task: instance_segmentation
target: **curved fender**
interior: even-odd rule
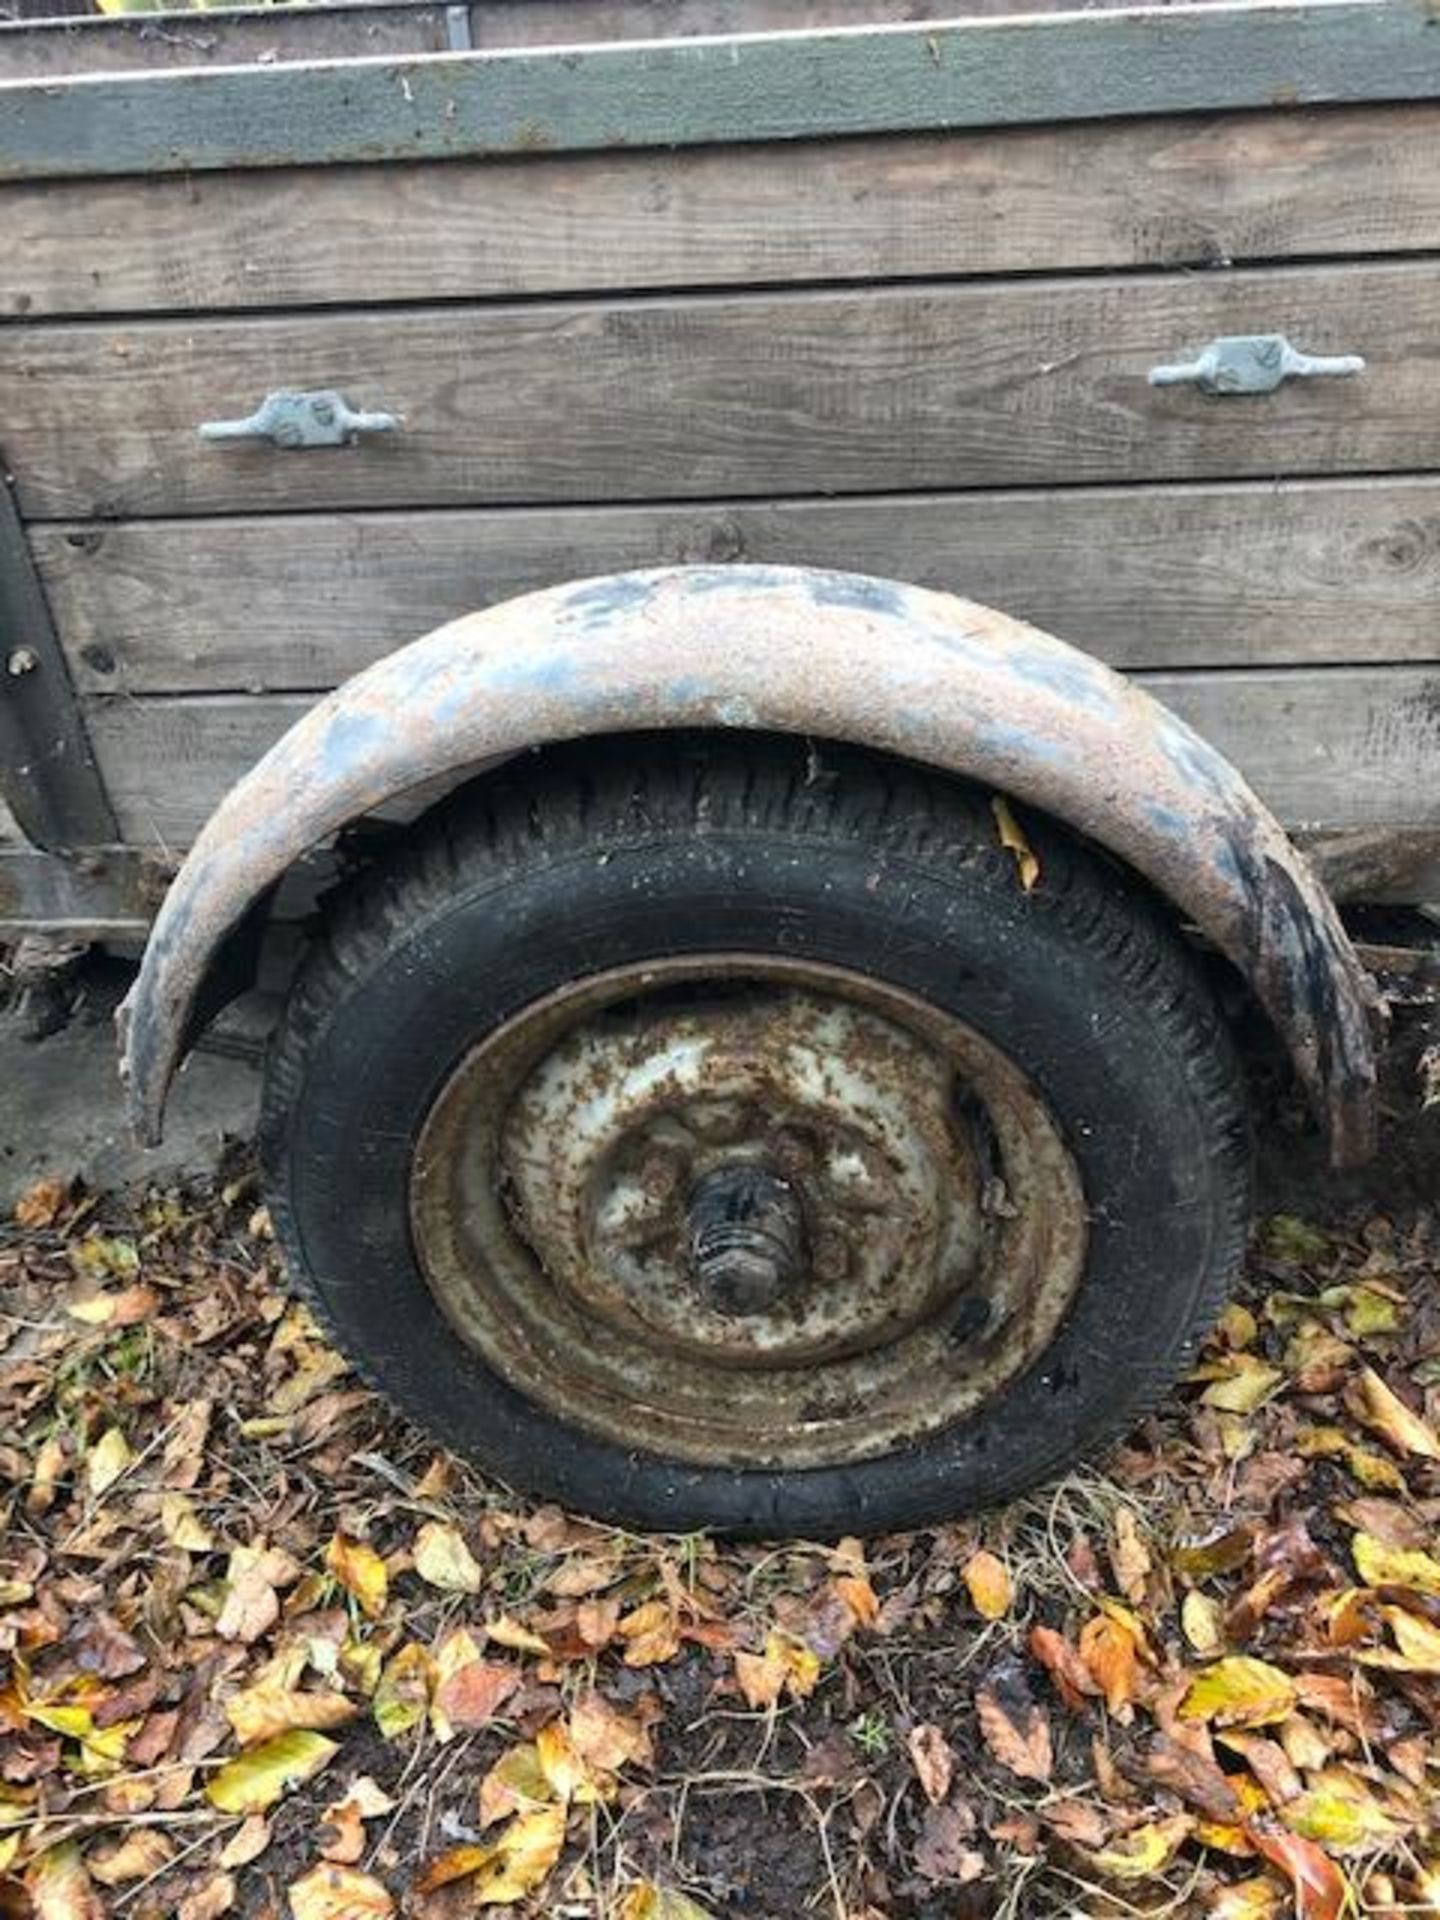
[[[198,991],[225,937],[297,857],[358,817],[420,784],[538,745],[602,733],[686,727],[772,730],[852,742],[960,773],[1071,824],[1140,872],[1237,965],[1272,1018],[1329,1133],[1335,1161],[1352,1164],[1373,1150],[1375,1069],[1371,987],[1330,901],[1280,826],[1227,761],[1147,693],[1094,659],[1007,616],[945,594],[838,572],[738,565],[624,573],[545,590],[460,619],[381,659],[310,710],[231,791],[204,828],[168,893],[120,1021],[131,1118],[142,1140],[158,1140],[168,1086],[188,1041]]]

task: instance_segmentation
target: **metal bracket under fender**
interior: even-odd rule
[[[457,620],[381,659],[310,710],[229,793],[203,830],[168,893],[120,1021],[131,1118],[142,1140],[158,1140],[168,1086],[188,1042],[194,1004],[219,949],[251,905],[303,853],[367,812],[422,784],[539,745],[600,734],[683,727],[769,730],[851,742],[956,772],[1069,823],[1139,871],[1238,967],[1272,1018],[1329,1133],[1335,1162],[1353,1164],[1374,1151],[1375,1005],[1372,988],[1331,902],[1284,831],[1227,760],[1146,692],[1088,655],[1005,615],[942,593],[831,571],[738,565],[624,573],[548,589]]]

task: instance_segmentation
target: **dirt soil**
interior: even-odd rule
[[[1335,1182],[1283,1083],[1266,1070],[1262,1218],[1244,1285],[1194,1376],[1112,1454],[1012,1507],[927,1532],[843,1544],[755,1547],[625,1535],[520,1499],[470,1473],[362,1390],[289,1300],[254,1175],[242,1157],[216,1184],[123,1195],[41,1182],[0,1234],[0,1458],[5,1524],[0,1580],[0,1916],[348,1920],[399,1912],[439,1919],[490,1907],[571,1920],[937,1920],[1074,1915],[1392,1916],[1440,1911],[1440,1223],[1440,1116],[1404,1117],[1366,1178]]]

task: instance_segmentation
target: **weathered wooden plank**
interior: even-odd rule
[[[55,324],[0,330],[1,437],[29,517],[55,518],[337,507],[681,498],[1317,473],[1440,468],[1440,264],[1416,263],[790,293],[297,315],[226,321]],[[1192,388],[1151,388],[1150,367],[1193,354],[1216,334],[1281,331],[1312,352],[1362,352],[1369,368],[1360,378],[1296,381],[1269,395],[1213,399]],[[248,414],[269,389],[342,387],[352,404],[401,414],[404,429],[346,448],[296,454],[262,443],[208,445],[195,432],[202,420]]]
[[[1418,479],[1059,491],[656,507],[307,515],[34,527],[30,539],[77,685],[94,693],[322,689],[455,615],[566,579],[639,567],[722,560],[848,568],[950,589],[1029,619],[1123,668],[1431,660],[1437,655],[1435,605],[1440,589],[1440,477]]]
[[[1363,668],[1252,670],[1141,675],[1143,682],[1228,754],[1288,825],[1335,830],[1372,826],[1423,828],[1440,822],[1440,672],[1437,668]],[[310,704],[305,696],[200,696],[87,700],[89,727],[127,843],[174,850],[189,842],[222,794]]]
[[[572,46],[580,43],[785,30],[811,31],[857,24],[856,0],[481,0],[452,8],[461,19],[452,26],[449,7],[366,0],[354,5],[294,5],[218,12],[203,21],[83,14],[91,0],[57,1],[47,12],[81,14],[79,18],[0,22],[0,79],[53,78],[77,73],[281,60],[287,61],[446,50],[467,32],[476,48]],[[868,24],[1066,10],[1073,0],[865,0],[860,11]]]
[[[1187,265],[1440,249],[1440,108],[1417,105],[1129,122],[762,146],[358,168],[294,169],[0,187],[0,312],[17,316],[336,305],[596,291]]]
[[[1318,103],[1433,98],[1440,90],[1440,48],[1426,8],[1412,0],[1336,0],[1301,6],[1246,0],[1242,4],[1050,15],[556,48],[126,73],[0,84],[0,179],[23,179],[529,152],[754,141]]]
[[[0,79],[7,81],[49,80],[85,72],[153,71],[160,69],[265,61],[410,54],[446,51],[450,46],[444,5],[383,4],[383,0],[369,0],[352,7],[283,6],[211,13],[208,18],[97,15],[0,25]]]

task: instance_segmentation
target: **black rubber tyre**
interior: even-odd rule
[[[510,768],[450,801],[338,896],[294,987],[269,1059],[261,1144],[273,1216],[296,1286],[369,1380],[440,1439],[512,1485],[635,1527],[821,1537],[923,1524],[1017,1494],[1124,1430],[1183,1370],[1217,1314],[1243,1253],[1249,1214],[1249,1131],[1238,1063],[1202,972],[1150,895],[1110,861],[1043,820],[1025,817],[1041,878],[1027,894],[998,838],[989,796],[958,782],[795,740],[644,737],[568,750]],[[696,1467],[624,1449],[552,1416],[488,1370],[442,1318],[416,1261],[406,1208],[412,1146],[441,1083],[482,1033],[566,981],[629,960],[729,949],[805,955],[883,978],[958,1016],[1000,1046],[1040,1090],[1084,1181],[1090,1232],[1083,1280],[1049,1349],[980,1413],[880,1459],[793,1471]]]

